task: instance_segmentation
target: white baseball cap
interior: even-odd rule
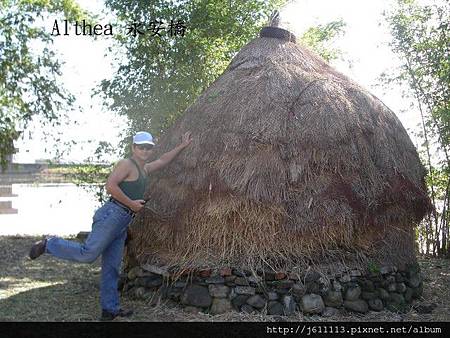
[[[133,138],[133,144],[146,144],[155,145],[155,143],[153,141],[153,137],[150,133],[142,131],[140,131],[135,134]]]

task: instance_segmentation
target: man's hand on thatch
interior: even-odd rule
[[[191,132],[186,132],[182,137],[182,142],[177,146],[170,151],[162,155],[159,159],[146,164],[144,167],[145,172],[148,174],[161,169],[168,165],[171,161],[172,162],[179,153],[192,142]]]
[[[185,147],[189,145],[192,141],[192,137],[191,132],[186,132],[182,137],[182,142],[181,144]]]

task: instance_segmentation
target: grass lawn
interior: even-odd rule
[[[28,258],[29,247],[40,238],[34,237],[2,236],[0,240],[0,321],[97,321],[100,314],[99,296],[100,260],[91,265],[74,263],[56,259],[46,254],[33,261]],[[403,314],[387,312],[370,312],[365,315],[352,314],[342,310],[336,317],[324,318],[317,316],[306,317],[301,314],[289,317],[239,314],[235,312],[216,316],[200,313],[194,314],[185,312],[175,304],[168,302],[153,306],[145,302],[123,298],[122,306],[134,308],[135,313],[131,318],[115,320],[141,321],[305,321],[450,321],[450,261],[439,259],[420,259],[420,264],[425,277],[424,292],[422,302],[435,303],[437,306],[431,314],[419,314],[413,309]]]

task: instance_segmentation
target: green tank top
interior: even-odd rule
[[[136,166],[138,170],[139,176],[137,180],[131,181],[123,181],[118,184],[119,188],[123,191],[123,193],[127,196],[132,200],[144,199],[144,195],[145,191],[148,181],[148,177],[142,173],[139,166],[133,158],[129,158]]]

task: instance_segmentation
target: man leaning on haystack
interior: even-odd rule
[[[128,159],[123,159],[119,161],[108,178],[106,188],[111,197],[103,206],[96,211],[93,218],[92,231],[84,243],[66,240],[56,237],[51,237],[38,242],[33,245],[29,255],[31,259],[35,259],[45,252],[62,259],[85,263],[93,263],[98,256],[102,255],[100,298],[102,310],[101,320],[111,320],[118,316],[128,316],[132,314],[131,310],[121,309],[119,304],[118,281],[124,246],[128,226],[135,214],[141,210],[145,204],[144,195],[148,180],[148,175],[167,166],[181,151],[191,143],[192,139],[189,132],[185,133],[180,144],[154,161],[147,163],[153,153],[154,144],[152,134],[145,132],[139,132],[133,137],[132,156]]]

